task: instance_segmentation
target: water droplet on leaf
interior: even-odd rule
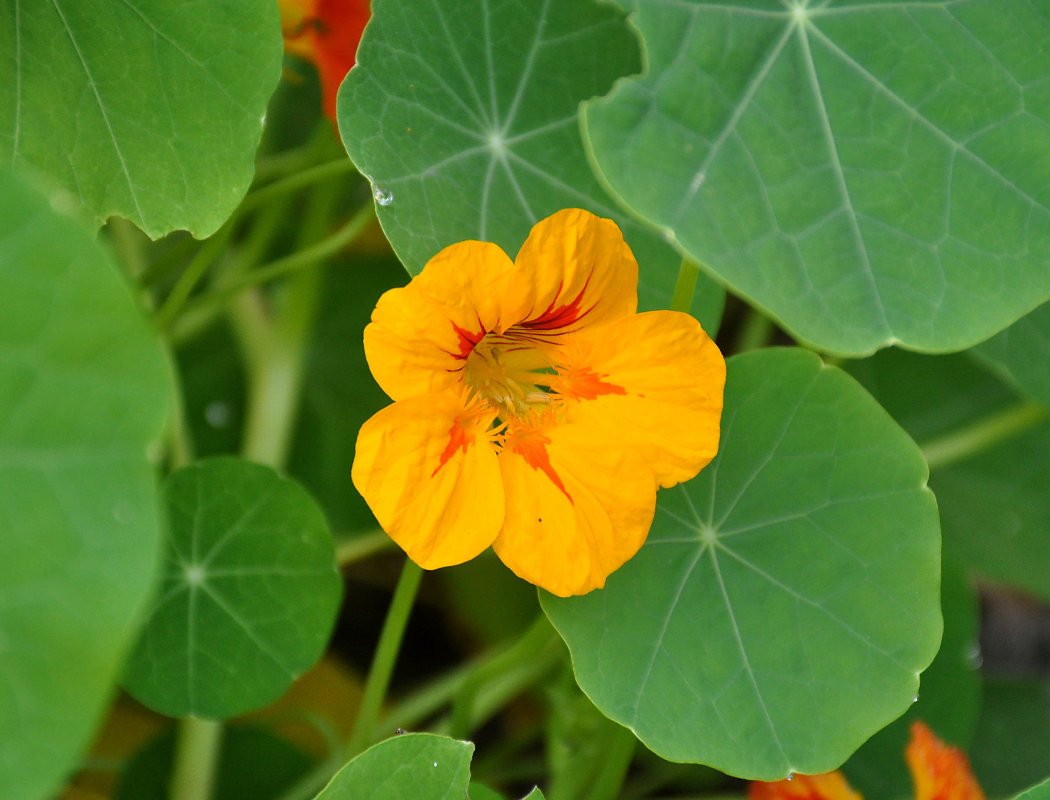
[[[376,202],[379,206],[384,207],[390,206],[393,203],[394,199],[393,193],[388,189],[379,185],[374,185],[373,190],[373,195]]]
[[[794,777],[794,773],[789,772],[786,777],[787,782],[788,781],[793,781],[795,776]]]

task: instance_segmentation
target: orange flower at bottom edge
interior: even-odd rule
[[[965,755],[957,748],[946,745],[934,735],[924,723],[917,721],[911,725],[911,740],[904,751],[914,785],[915,800],[985,800],[985,796],[972,773]],[[793,779],[774,782],[752,782],[749,786],[749,800],[861,800],[861,796],[849,786],[841,772],[836,771],[819,775],[796,775]]]
[[[956,748],[943,744],[922,721],[915,721],[911,728],[911,739],[905,751],[906,758],[915,788],[915,800],[985,800],[985,794],[972,774],[966,755]]]
[[[282,26],[287,51],[314,62],[320,78],[324,112],[332,121],[336,122],[336,100],[339,87],[349,70],[355,64],[358,45],[365,26],[370,17],[370,0],[280,0]]]
[[[475,241],[456,243],[437,254],[407,286],[388,291],[380,299],[364,334],[365,353],[374,378],[394,402],[361,426],[351,478],[382,526],[419,566],[429,569],[463,563],[489,547],[519,576],[562,597],[603,587],[606,577],[636,553],[646,538],[654,514],[656,490],[693,477],[717,452],[725,370],[723,356],[691,315],[669,311],[636,313],[638,267],[616,224],[586,211],[568,208],[536,224],[514,262],[495,244]]]

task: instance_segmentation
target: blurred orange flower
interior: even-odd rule
[[[358,438],[352,478],[382,526],[419,566],[430,569],[466,562],[491,545],[506,565],[521,577],[561,597],[595,590],[642,546],[653,518],[657,486],[670,486],[693,477],[717,452],[725,370],[723,356],[692,316],[671,310],[636,314],[638,266],[615,223],[578,209],[565,209],[536,224],[514,262],[496,245],[475,240],[455,244],[438,253],[408,285],[383,294],[364,333],[365,354],[375,379],[394,402],[364,423]]]
[[[917,721],[911,725],[911,740],[904,751],[915,789],[914,800],[985,800],[985,795],[972,774],[966,755],[956,748],[948,746],[936,737],[924,723]],[[836,771],[819,775],[795,775],[792,779],[773,782],[752,782],[749,787],[749,800],[862,800],[861,796],[850,787],[841,773]]]
[[[336,98],[340,84],[355,62],[357,49],[364,28],[370,17],[370,0],[280,0],[281,18],[286,50],[313,62],[318,70],[321,84],[324,113],[336,122]]]

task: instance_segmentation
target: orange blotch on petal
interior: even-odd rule
[[[590,367],[573,366],[559,372],[558,378],[555,383],[556,390],[563,396],[578,400],[585,399],[593,399],[599,396],[608,394],[625,395],[626,391],[623,387],[603,380],[609,376],[596,374]]]
[[[547,447],[550,443],[550,439],[542,433],[541,429],[534,428],[524,424],[516,424],[511,426],[506,435],[504,446],[506,451],[520,456],[529,467],[544,474],[558,490],[562,492],[571,504],[573,501],[561,478],[551,465]]]
[[[984,800],[985,795],[972,773],[966,755],[956,748],[947,745],[937,738],[923,722],[917,721],[911,725],[911,739],[905,751],[906,758],[915,788],[915,800]]]
[[[542,431],[549,441],[544,447],[550,465],[564,486],[563,492],[543,470],[536,469],[521,453],[505,448],[499,457],[507,501],[504,524],[492,547],[498,556],[518,576],[558,596],[579,595],[603,586],[608,576],[634,555],[645,541],[655,510],[656,483],[652,472],[634,452],[621,450],[614,440],[595,440],[577,425],[563,422]]]
[[[625,447],[636,449],[651,466],[661,486],[666,488],[693,477],[717,454],[726,369],[721,353],[694,318],[681,312],[655,311],[636,315],[622,321],[578,334],[565,348],[571,376],[573,368],[601,376],[602,383],[620,387],[625,391],[576,395],[573,418],[590,427],[595,437],[613,437]]]
[[[748,796],[749,800],[862,800],[862,796],[851,787],[839,771],[814,775],[794,775],[792,779],[773,782],[754,781],[749,785]]]
[[[451,394],[439,394],[398,401],[378,412],[363,425],[359,433],[352,471],[352,481],[386,531],[419,566],[430,569],[461,563],[472,558],[489,546],[499,531],[504,518],[504,493],[496,451],[488,432],[493,416]]]

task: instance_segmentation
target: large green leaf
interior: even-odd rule
[[[316,800],[420,800],[461,800],[466,797],[470,776],[470,762],[475,747],[472,743],[426,733],[413,733],[394,737],[374,745],[344,767],[318,796]]]
[[[138,700],[170,716],[227,717],[263,706],[278,698],[323,652],[337,612],[341,591],[332,541],[321,511],[302,488],[269,468],[230,457],[206,460],[171,474],[162,489],[162,500],[170,522],[162,586],[128,667],[125,685]]]
[[[641,70],[638,42],[617,9],[589,0],[545,0],[529,3],[464,0],[453,5],[433,0],[375,0],[372,19],[358,49],[357,64],[344,82],[339,95],[339,128],[351,158],[374,185],[380,221],[397,254],[412,275],[419,272],[428,259],[450,243],[471,239],[494,241],[514,256],[534,223],[563,207],[582,207],[618,221],[641,266],[640,297],[643,307],[664,307],[669,303],[681,259],[667,243],[623,213],[600,185],[588,166],[579,129],[578,106],[584,100],[607,91],[618,77]],[[705,278],[694,299],[694,312],[709,329],[717,328],[723,290]]]
[[[145,599],[155,565],[158,539],[153,475],[146,446],[160,435],[171,393],[165,357],[138,314],[114,267],[80,225],[55,213],[45,199],[5,169],[0,171],[0,665],[0,798],[41,798],[55,788],[86,744],[108,698],[135,617]]]
[[[733,288],[768,311],[801,338],[834,352],[860,354],[895,341],[924,350],[961,349],[989,337],[1050,296],[1050,85],[1050,6],[1043,0],[863,1],[772,0],[710,3],[693,0],[623,0],[645,40],[649,69],[588,109],[585,128],[599,169],[614,191],[645,218],[671,232],[680,244]]]
[[[1015,383],[1024,391],[1043,404],[1050,407],[1050,304],[1044,304],[977,348],[977,353],[988,359],[1009,379]]]
[[[805,351],[769,349],[730,358],[719,455],[694,481],[661,493],[648,541],[633,559],[611,576],[605,589],[577,598],[542,597],[544,609],[569,646],[580,686],[603,712],[632,729],[651,750],[670,760],[704,763],[741,777],[772,780],[792,772],[817,773],[836,767],[870,735],[906,710],[916,693],[920,674],[937,652],[942,630],[938,601],[940,547],[936,505],[926,485],[926,465],[915,445],[856,382]]]
[[[112,215],[127,216],[153,237],[183,227],[202,237],[216,230],[238,203],[252,179],[255,150],[259,143],[266,104],[280,76],[282,48],[277,4],[269,0],[212,0],[200,4],[163,0],[50,0],[46,2],[0,1],[0,159],[37,170],[67,192],[71,203],[99,223]]]

